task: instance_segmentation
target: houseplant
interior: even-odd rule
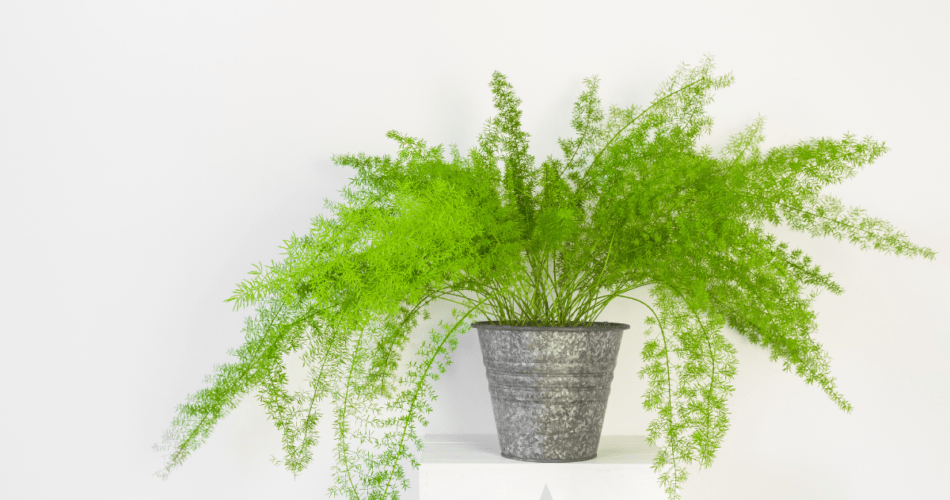
[[[622,297],[642,304],[651,311],[640,376],[648,381],[643,406],[657,415],[648,428],[648,439],[661,447],[654,464],[670,497],[677,497],[689,464],[710,465],[728,427],[726,404],[736,366],[735,350],[721,332],[727,324],[752,342],[770,348],[772,358],[822,390],[845,412],[852,408],[835,387],[825,352],[810,336],[817,326],[809,304],[819,290],[841,293],[841,288],[805,255],[767,233],[766,222],[819,236],[829,236],[897,255],[934,257],[934,251],[913,244],[890,224],[821,194],[822,187],[847,179],[887,150],[871,138],[814,139],[761,152],[763,120],[757,120],[716,155],[696,142],[713,124],[704,111],[714,91],[730,85],[732,76],[714,76],[711,58],[694,67],[683,66],[661,86],[649,107],[600,109],[597,78],[588,79],[572,115],[576,138],[559,141],[565,158],[549,157],[536,168],[520,123],[519,101],[504,76],[496,72],[490,82],[498,115],[488,121],[478,144],[464,157],[453,144],[447,160],[443,148],[393,131],[386,135],[399,143],[398,156],[337,155],[334,160],[357,171],[340,204],[327,204],[334,216],[315,218],[310,233],[287,240],[284,261],[256,267],[229,300],[237,307],[256,306],[256,315],[245,320],[246,343],[233,352],[238,361],[217,367],[208,384],[182,404],[162,447],[171,454],[159,475],[165,477],[207,438],[215,423],[253,389],[283,435],[286,467],[296,474],[309,464],[322,401],[330,399],[336,448],[332,493],[355,498],[398,498],[397,489],[407,487],[403,462],[418,466],[409,445],[422,446],[417,432],[431,410],[432,384],[446,368],[459,335],[479,316],[504,325],[578,326],[591,324],[611,300]],[[399,364],[411,332],[436,299],[456,303],[452,321],[441,322],[409,361]],[[292,393],[286,386],[285,356],[298,351],[310,371],[306,388]],[[627,295],[632,289],[649,286],[652,305]]]

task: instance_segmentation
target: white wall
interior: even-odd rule
[[[760,113],[767,116],[768,146],[848,132],[884,140],[893,151],[833,192],[902,228],[912,240],[941,252],[933,263],[865,252],[843,243],[781,233],[834,274],[847,293],[818,299],[819,338],[833,358],[833,372],[856,411],[844,415],[816,389],[768,362],[768,354],[729,331],[740,350],[740,370],[731,404],[733,425],[713,468],[692,474],[684,499],[834,499],[947,498],[950,441],[950,328],[945,314],[950,296],[950,176],[946,159],[950,4],[936,1],[630,2],[409,1],[401,2],[72,2],[10,1],[0,4],[0,259],[3,266],[0,305],[0,497],[15,499],[321,498],[329,484],[330,437],[317,449],[315,463],[297,480],[268,460],[281,454],[279,435],[250,396],[166,483],[150,475],[162,465],[161,455],[151,450],[186,395],[201,387],[213,364],[230,361],[225,350],[240,345],[242,317],[223,302],[253,264],[277,259],[283,239],[306,230],[326,198],[336,199],[349,174],[329,160],[333,153],[393,154],[396,144],[383,136],[390,129],[468,150],[493,111],[488,83],[495,69],[506,74],[523,100],[524,124],[537,159],[559,151],[556,138],[570,136],[570,113],[585,76],[600,75],[604,104],[648,103],[653,91],[682,62],[697,63],[706,52],[737,79],[710,108],[718,123],[708,143],[717,147]],[[430,432],[493,432],[488,396],[475,335],[465,335],[431,418]],[[607,434],[643,434],[650,417],[640,409],[639,351],[643,311],[618,303],[601,319],[630,323],[604,429]]]

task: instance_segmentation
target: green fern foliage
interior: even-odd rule
[[[659,87],[649,106],[603,109],[597,95],[599,79],[589,77],[572,113],[573,138],[559,140],[563,158],[548,157],[538,165],[528,151],[528,134],[521,130],[520,100],[503,74],[494,73],[490,85],[498,115],[488,120],[476,146],[466,154],[392,131],[386,135],[398,144],[397,156],[336,155],[334,161],[355,171],[342,203],[327,204],[332,216],[315,218],[309,233],[286,240],[284,260],[255,268],[228,301],[257,311],[245,324],[246,344],[232,352],[238,361],[215,367],[206,387],[187,398],[158,449],[168,452],[163,478],[206,441],[215,424],[253,391],[282,435],[285,457],[278,462],[297,475],[312,462],[320,418],[332,419],[335,460],[331,495],[354,499],[395,500],[408,485],[405,467],[418,467],[419,434],[436,398],[432,385],[448,367],[459,337],[476,318],[516,325],[578,326],[595,322],[608,303],[618,298],[634,300],[650,310],[640,377],[648,382],[642,406],[656,416],[648,428],[649,441],[661,448],[653,465],[670,498],[678,498],[690,466],[710,467],[729,427],[727,402],[737,365],[736,350],[722,333],[728,327],[770,351],[771,358],[825,392],[843,411],[852,410],[831,378],[828,355],[812,337],[817,327],[811,302],[820,290],[841,293],[843,289],[805,255],[767,232],[767,223],[901,256],[935,258],[933,250],[913,244],[892,225],[820,192],[824,187],[846,180],[887,151],[884,144],[846,134],[841,139],[819,138],[762,151],[764,119],[759,118],[715,155],[697,142],[713,128],[706,110],[715,92],[732,84],[732,75],[714,76],[711,57],[694,67],[684,65]],[[453,321],[440,323],[410,358],[402,359],[412,333],[435,300],[454,302]],[[307,382],[296,391],[288,387],[286,359],[299,354],[308,370]],[[648,286],[652,304],[629,296],[628,292]]]

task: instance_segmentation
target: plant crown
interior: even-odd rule
[[[229,300],[237,307],[256,306],[256,315],[245,320],[246,344],[232,352],[238,361],[216,367],[208,385],[181,405],[160,449],[171,452],[159,475],[164,477],[207,439],[214,425],[253,390],[283,435],[286,468],[296,474],[310,463],[325,400],[331,401],[336,460],[330,493],[353,499],[395,500],[408,485],[403,465],[419,466],[411,447],[422,449],[418,433],[436,397],[432,385],[447,368],[458,337],[476,316],[514,325],[574,326],[592,323],[613,299],[628,298],[651,310],[640,376],[648,382],[642,406],[656,414],[648,429],[648,440],[661,448],[653,464],[670,498],[677,498],[690,464],[709,467],[729,425],[726,402],[736,370],[736,350],[721,332],[726,325],[771,351],[771,358],[822,390],[844,411],[852,410],[829,374],[829,357],[812,337],[817,321],[810,302],[821,289],[837,294],[843,290],[807,256],[767,232],[766,223],[900,255],[934,258],[933,250],[915,245],[888,223],[821,193],[822,187],[844,181],[888,150],[882,143],[845,134],[842,139],[819,138],[761,151],[763,121],[760,117],[716,154],[696,144],[714,123],[704,111],[716,91],[733,83],[732,75],[714,76],[711,57],[695,67],[684,65],[658,89],[650,106],[601,109],[597,77],[590,78],[572,111],[576,138],[559,140],[564,158],[549,157],[536,166],[520,123],[519,101],[504,75],[495,72],[490,84],[498,114],[487,122],[476,146],[464,157],[453,144],[448,160],[442,148],[391,130],[387,135],[399,144],[398,156],[335,155],[334,162],[356,170],[343,203],[327,203],[333,217],[316,217],[308,234],[285,241],[286,258],[265,268],[258,264]],[[400,371],[401,355],[415,326],[435,300],[455,302],[454,321],[441,323]],[[305,388],[292,393],[287,387],[285,357],[299,351],[310,374]],[[639,287],[650,287],[651,305],[626,294]]]

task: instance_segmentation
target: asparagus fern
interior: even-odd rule
[[[913,244],[893,226],[821,193],[822,188],[845,180],[887,151],[884,144],[846,134],[841,139],[817,138],[761,152],[763,119],[756,120],[716,155],[697,141],[713,127],[705,109],[716,91],[733,83],[732,75],[714,76],[710,57],[695,67],[683,66],[659,87],[650,106],[601,109],[597,77],[589,79],[573,110],[574,138],[559,140],[564,158],[549,157],[536,166],[520,123],[519,101],[507,79],[496,71],[490,85],[498,115],[487,122],[477,144],[464,157],[453,144],[448,159],[442,147],[392,131],[386,135],[398,143],[398,156],[336,155],[333,160],[356,171],[342,203],[328,204],[332,217],[316,217],[308,234],[285,241],[286,258],[267,267],[257,266],[229,300],[238,308],[254,306],[257,314],[245,322],[246,344],[232,353],[238,361],[215,368],[208,385],[181,405],[160,449],[169,451],[163,478],[207,439],[215,424],[253,390],[283,435],[286,469],[298,474],[311,462],[321,410],[331,403],[336,456],[331,494],[356,499],[395,500],[407,484],[404,465],[419,466],[412,449],[421,449],[419,434],[435,398],[432,382],[445,372],[459,336],[476,317],[517,325],[575,326],[595,321],[608,303],[617,298],[633,299],[651,311],[640,376],[648,381],[643,407],[657,414],[647,431],[649,440],[660,447],[654,466],[670,498],[678,498],[690,464],[710,467],[729,425],[727,403],[737,362],[735,349],[721,332],[727,326],[770,350],[771,358],[822,390],[844,411],[852,410],[830,375],[828,356],[812,337],[817,325],[811,302],[819,290],[841,293],[842,289],[807,256],[768,233],[766,223],[900,255],[934,259],[933,250]],[[411,333],[436,299],[458,304],[453,320],[433,330],[408,364],[401,359]],[[292,394],[287,387],[285,357],[299,351],[310,373],[307,386]],[[626,294],[649,286],[652,305]]]

